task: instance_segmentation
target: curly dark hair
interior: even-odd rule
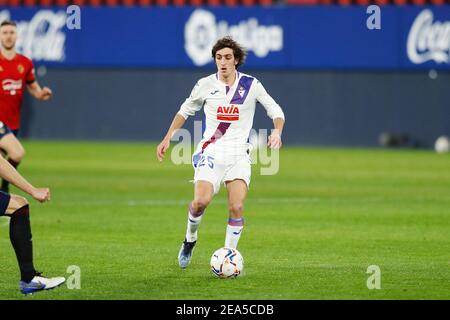
[[[246,50],[234,40],[229,36],[228,36],[218,40],[212,49],[212,56],[215,60],[216,52],[224,48],[229,48],[233,50],[233,53],[235,58],[238,62],[236,66],[236,70],[239,66],[244,65],[247,54]]]

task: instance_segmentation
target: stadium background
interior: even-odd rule
[[[81,289],[59,288],[27,299],[449,299],[450,169],[449,155],[437,155],[430,149],[438,136],[450,133],[450,85],[449,40],[450,6],[444,1],[263,1],[193,1],[76,1],[81,9],[81,30],[66,27],[67,1],[45,1],[1,1],[0,17],[18,20],[19,50],[34,59],[39,81],[53,89],[54,97],[45,104],[25,96],[21,137],[28,154],[18,170],[37,186],[50,186],[53,200],[42,206],[31,200],[34,251],[38,270],[48,275],[69,276],[68,266],[75,265],[81,268]],[[236,281],[216,281],[207,269],[211,253],[223,244],[228,202],[224,190],[217,195],[205,214],[196,251],[189,268],[180,272],[176,259],[186,226],[186,208],[192,196],[192,166],[156,161],[155,148],[174,115],[198,78],[216,71],[209,59],[209,44],[223,31],[238,35],[251,52],[243,71],[257,76],[286,112],[287,120],[279,173],[273,177],[259,174],[260,162],[252,168],[252,183],[245,209],[246,227],[238,248],[245,258],[245,275]],[[7,234],[8,219],[0,219],[0,259],[2,268],[0,299],[19,299],[16,261]],[[376,149],[381,132],[410,137],[400,146],[425,148]],[[367,29],[367,5],[381,5],[381,30]],[[367,268],[374,264],[382,270],[381,290],[369,290]],[[262,108],[258,108],[254,128],[272,128]]]
[[[435,33],[423,23],[422,31],[412,32],[412,24],[422,16],[431,13],[430,24],[450,23],[450,9],[443,0],[425,1],[320,1],[316,0],[260,1],[162,1],[20,1],[3,1],[0,18],[9,17],[19,21],[21,32],[19,50],[34,59],[40,82],[54,89],[55,97],[47,103],[26,99],[21,136],[25,138],[82,140],[86,139],[158,141],[180,104],[185,98],[198,78],[215,71],[207,49],[218,35],[233,34],[251,50],[248,61],[241,71],[256,75],[283,107],[290,120],[284,134],[285,143],[309,145],[377,146],[382,132],[408,137],[404,144],[408,146],[431,147],[438,136],[450,133],[449,46],[448,35]],[[81,6],[80,29],[70,29],[65,25],[66,7],[72,3]],[[381,29],[369,30],[365,24],[370,15],[366,10],[369,4],[381,4]],[[270,128],[270,123],[259,109],[255,121],[255,127]]]

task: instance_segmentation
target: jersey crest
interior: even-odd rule
[[[240,79],[233,97],[230,103],[233,104],[244,104],[251,86],[254,79],[255,78],[244,76],[243,75]]]

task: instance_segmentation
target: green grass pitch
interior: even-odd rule
[[[212,252],[223,245],[227,220],[226,192],[223,188],[207,210],[199,230],[199,240],[190,266],[185,270],[178,269],[177,254],[185,233],[188,203],[193,195],[192,167],[188,165],[175,165],[168,161],[158,163],[155,156],[155,145],[132,143],[97,143],[41,142],[24,142],[27,155],[19,170],[36,186],[49,186],[52,191],[52,202],[40,204],[30,199],[35,263],[37,269],[50,276],[62,275],[68,277],[67,268],[74,264],[81,269],[81,289],[70,289],[65,285],[54,290],[25,297],[18,292],[18,272],[15,258],[8,236],[8,218],[0,218],[0,299],[446,299],[450,298],[450,155],[437,155],[431,151],[364,149],[306,148],[285,147],[281,152],[280,172],[274,176],[260,176],[258,166],[253,167],[252,183],[245,208],[246,224],[238,248],[244,256],[245,270],[243,277],[229,280],[215,279],[209,269],[209,260]],[[381,271],[381,289],[369,290],[367,267],[377,264]],[[23,194],[13,187],[13,192]]]

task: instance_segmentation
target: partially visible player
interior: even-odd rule
[[[25,86],[31,95],[40,100],[46,101],[52,96],[52,92],[48,87],[41,88],[35,78],[33,62],[30,59],[16,52],[17,29],[15,22],[7,20],[0,23],[0,41],[1,45],[0,56],[0,149],[4,151],[10,164],[16,169],[24,157],[25,152],[23,147],[17,138],[20,127],[21,108]],[[7,180],[2,180],[1,190],[5,192],[9,192],[9,184]]]
[[[193,250],[197,240],[197,231],[204,213],[212,198],[219,190],[222,183],[226,186],[228,193],[228,206],[229,216],[225,240],[225,247],[236,248],[242,232],[244,224],[243,212],[245,200],[250,182],[251,168],[248,139],[252,126],[257,101],[261,103],[274,123],[274,129],[268,139],[268,146],[276,150],[282,146],[281,136],[284,124],[284,114],[281,108],[266,91],[260,81],[252,76],[236,71],[244,62],[246,53],[239,44],[228,36],[217,41],[212,50],[212,56],[216,63],[217,73],[204,78],[200,79],[174,118],[166,135],[157,148],[157,157],[161,162],[170,145],[170,140],[176,130],[182,127],[188,117],[193,115],[204,107],[206,126],[202,139],[193,155],[193,165],[195,169],[194,182],[194,198],[189,207],[186,236],[179,252],[178,260],[181,268],[186,268],[191,260]]]
[[[34,269],[31,227],[29,215],[29,205],[27,200],[20,196],[0,191],[0,216],[6,215],[10,217],[10,240],[15,252],[19,266],[21,277],[19,284],[20,291],[25,294],[30,294],[37,291],[55,288],[65,282],[65,278],[61,277],[51,278],[46,278]],[[0,177],[11,182],[14,185],[31,196],[39,202],[45,202],[50,200],[50,192],[48,188],[35,188],[24,178],[2,157],[0,157]]]

